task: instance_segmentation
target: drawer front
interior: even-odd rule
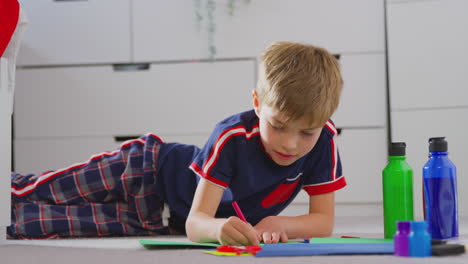
[[[17,65],[48,65],[94,63],[110,63],[130,61],[130,0],[96,0],[80,1],[20,0],[21,5],[25,12],[29,22],[21,43]]]
[[[468,176],[467,178],[468,166],[466,160],[468,156],[468,141],[466,135],[466,124],[468,124],[468,108],[463,108],[459,109],[440,109],[412,111],[396,111],[392,112],[392,135],[393,141],[402,141],[407,143],[407,158],[408,162],[414,171],[414,189],[415,193],[414,197],[416,210],[414,214],[422,216],[422,169],[427,161],[428,151],[428,139],[431,137],[445,136],[448,143],[449,157],[457,167],[458,195],[458,209],[460,215],[468,215],[468,192],[462,191],[468,187]]]
[[[38,174],[43,172],[67,167],[77,163],[81,163],[87,161],[92,155],[108,151],[111,152],[119,147],[119,143],[114,141],[113,137],[110,136],[104,137],[74,137],[52,138],[40,138],[14,139],[14,149],[15,171],[19,173],[33,173]]]
[[[376,129],[343,129],[336,141],[341,159],[343,170],[343,174],[346,178],[347,183],[346,187],[336,192],[336,203],[370,203],[382,201],[382,194],[381,173],[386,164],[387,156],[386,129]],[[298,204],[308,203],[309,197],[305,191],[301,191],[299,195],[294,202]]]
[[[111,66],[54,68],[44,69],[25,69],[17,71],[17,86],[15,102],[15,137],[49,137],[142,134],[149,132],[164,135],[177,135],[181,136],[210,133],[215,124],[228,116],[251,108],[251,92],[255,85],[255,61],[249,60],[208,63],[152,64],[149,70],[139,71],[113,71]]]
[[[209,45],[214,44],[216,48],[216,58],[244,57],[256,57],[270,42],[282,40],[298,41],[321,45],[335,53],[350,52],[375,51],[384,51],[384,12],[383,1],[369,0],[346,1],[336,0],[292,0],[288,1],[278,0],[257,0],[247,3],[236,0],[234,14],[230,15],[227,1],[215,1],[213,43],[210,42],[208,13],[205,1],[199,1],[204,4],[199,7],[187,4],[186,0],[159,1],[146,0],[134,1],[133,12],[134,52],[136,61],[149,60],[174,60],[192,58],[206,58],[210,57]],[[197,22],[197,12],[200,16],[201,22]]]
[[[381,54],[366,54],[346,55],[340,56],[340,61],[344,83],[340,105],[332,119],[340,127],[382,127],[386,126],[386,94],[385,57],[383,53]]]
[[[468,106],[468,92],[466,78],[468,74],[468,34],[466,34],[468,25],[468,17],[466,13],[468,2],[463,0],[447,0],[445,1],[415,1],[391,4],[388,5],[388,43],[390,83],[391,108],[396,110],[401,109],[418,109],[436,107],[451,107]]]

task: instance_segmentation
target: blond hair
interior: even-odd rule
[[[336,58],[323,48],[305,44],[289,42],[275,42],[268,46],[259,58],[260,62],[259,79],[256,90],[260,105],[265,104],[278,110],[286,115],[288,120],[295,120],[305,117],[309,120],[311,127],[316,127],[323,126],[336,110],[338,106],[343,84],[338,62]]]

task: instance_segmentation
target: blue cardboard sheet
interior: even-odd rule
[[[345,255],[368,254],[393,254],[394,250],[394,246],[393,243],[372,243],[362,244],[364,243],[356,244],[352,243],[330,244],[331,243],[323,244],[305,244],[299,243],[297,244],[265,244],[262,250],[257,252],[256,257],[290,256],[301,256],[324,255]]]

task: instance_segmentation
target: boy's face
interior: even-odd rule
[[[316,128],[308,127],[308,121],[304,118],[292,121],[285,122],[286,118],[282,113],[273,108],[266,105],[260,105],[254,91],[253,98],[255,111],[259,119],[259,126],[262,143],[268,155],[279,165],[286,166],[291,164],[305,155],[310,152],[315,145],[321,133],[322,127]]]

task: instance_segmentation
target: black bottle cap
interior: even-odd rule
[[[392,156],[405,156],[406,152],[406,143],[404,142],[392,142],[390,145],[389,151],[389,155]]]
[[[444,137],[434,137],[429,139],[429,152],[440,151],[447,151],[448,149],[448,144]]]

